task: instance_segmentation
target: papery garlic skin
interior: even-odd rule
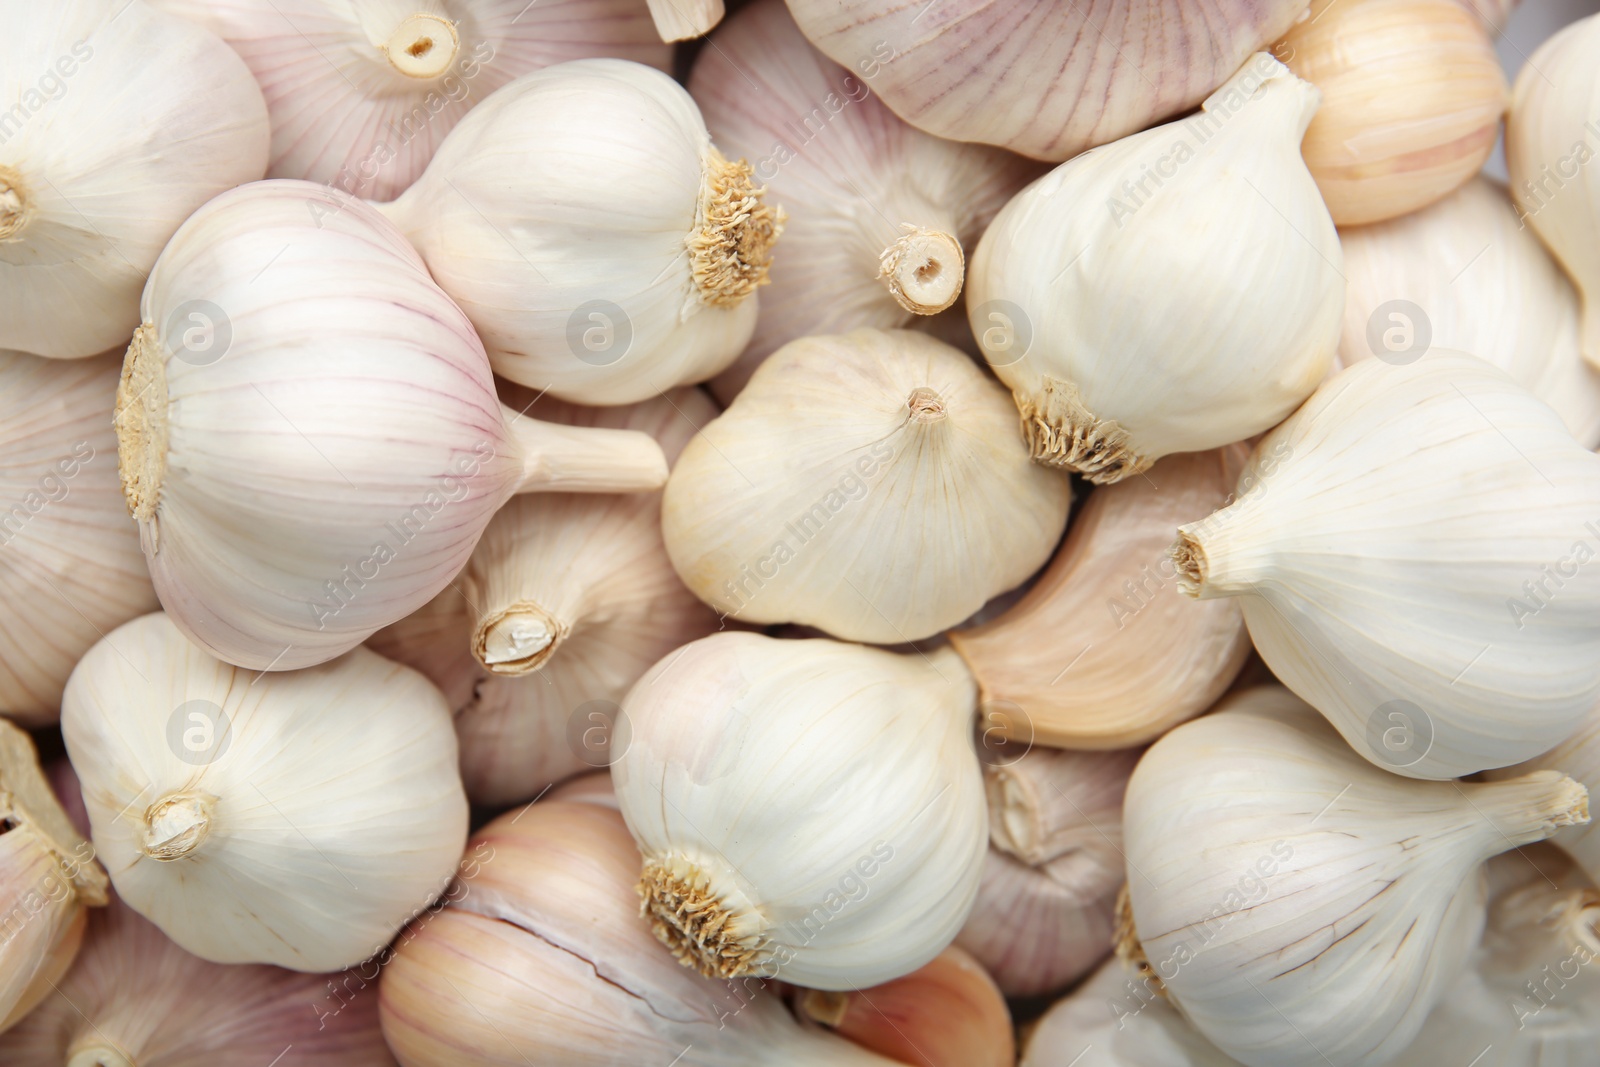
[[[93,840],[120,896],[189,952],[218,963],[265,962],[316,973],[354,965],[375,953],[447,886],[466,837],[468,809],[456,764],[456,746],[445,701],[423,676],[362,648],[326,665],[295,672],[258,675],[220,662],[188,642],[166,615],[158,613],[127,623],[90,650],[67,683],[62,729],[94,831]]]
[[[45,725],[57,719],[62,690],[76,661],[107,630],[158,606],[133,523],[129,520],[116,473],[116,440],[111,421],[120,361],[113,353],[85,361],[53,361],[18,353],[0,352],[0,606],[0,714],[28,726]]]
[[[965,278],[965,257],[1003,204],[1043,169],[1037,164],[994,148],[941,140],[901,121],[872,91],[873,83],[823,57],[800,33],[781,0],[757,0],[738,11],[698,55],[688,84],[716,144],[726,153],[750,160],[770,199],[784,206],[787,217],[781,251],[774,259],[770,285],[762,290],[754,335],[737,362],[717,378],[713,388],[724,402],[733,400],[762,360],[783,344],[802,336],[845,332],[858,327],[899,328],[956,302]]]
[[[498,401],[489,364],[468,320],[431,279],[402,235],[362,201],[304,182],[269,180],[219,196],[189,219],[163,253],[145,290],[142,325],[127,353],[117,404],[119,459],[125,492],[161,603],[190,639],[226,661],[259,670],[287,670],[325,662],[428,602],[458,573],[493,513],[516,491],[623,491],[660,487],[666,468],[658,446],[643,434],[555,426],[517,415]]]
[[[1300,138],[1318,105],[1319,92],[1265,53],[1257,53],[1189,119],[1135,134],[1063,164],[1013,198],[990,225],[970,263],[966,301],[973,331],[994,371],[1014,392],[1032,454],[1039,462],[1076,471],[1103,485],[1141,472],[1165,454],[1208,450],[1249,437],[1277,423],[1308,395],[1325,373],[1336,345],[1345,293],[1338,236],[1299,152]]]
[[[438,283],[459,303],[482,337],[498,375],[579,404],[626,404],[711,377],[733,360],[748,340],[756,318],[754,292],[764,281],[783,215],[767,205],[747,163],[729,161],[713,145],[689,93],[662,72],[617,59],[567,62],[517,79],[463,119],[415,185],[382,209],[413,241]]]
[[[1436,348],[1407,365],[1365,360],[1329,379],[1308,403],[1259,442],[1241,479],[1241,497],[1226,509],[1181,528],[1175,552],[1186,594],[1203,598],[1239,596],[1254,644],[1276,676],[1325,715],[1358,753],[1390,771],[1416,778],[1450,778],[1523,761],[1555,745],[1574,730],[1600,694],[1600,569],[1583,565],[1600,547],[1600,458],[1574,441],[1553,411],[1488,363]]]
[[[1306,0],[1270,0],[1264,3],[1205,3],[1192,0],[1086,0],[1064,4],[1039,4],[1018,0],[933,10],[879,0],[843,5],[831,0],[789,0],[790,9],[807,36],[835,61],[860,72],[896,113],[913,125],[941,137],[1000,145],[1036,158],[1059,161],[1144,128],[1197,104],[1255,51],[1277,38],[1306,10]]]
[[[1491,778],[1511,777],[1539,770],[1555,770],[1573,777],[1593,792],[1600,789],[1600,703],[1591,708],[1571,734],[1552,748],[1519,765],[1490,773]],[[1600,833],[1593,832],[1593,824],[1565,828],[1553,840],[1553,844],[1561,847],[1580,864],[1591,880],[1600,882]]]
[[[246,66],[214,35],[135,0],[59,0],[43,6],[28,0],[4,0],[0,15],[8,29],[0,48],[0,96],[10,108],[0,129],[0,347],[56,358],[86,358],[123,343],[138,324],[139,290],[164,244],[190,212],[223,190],[261,177],[266,168],[268,135],[266,106]]]
[[[269,177],[312,180],[364,198],[387,200],[399,195],[418,178],[449,132],[473,106],[515,77],[563,61],[608,55],[668,69],[671,51],[657,39],[643,0],[478,0],[387,0],[381,3],[330,0],[150,0],[154,5],[202,25],[226,40],[251,68],[260,84],[273,125]]]
[[[1174,729],[1148,750],[1130,780],[1123,821],[1133,922],[1118,950],[1139,960],[1194,1025],[1218,1047],[1251,1067],[1377,1065],[1393,1061],[1421,1028],[1427,1011],[1457,976],[1483,925],[1484,887],[1480,866],[1494,854],[1550,837],[1562,826],[1588,821],[1587,792],[1580,784],[1551,771],[1498,783],[1413,782],[1370,765],[1348,749],[1324,720],[1284,689],[1252,689],[1223,702],[1218,711]]]
[[[991,597],[1021,583],[1044,562],[1060,537],[1071,498],[1067,480],[1030,462],[1006,394],[959,351],[916,332],[864,330],[791,342],[765,361],[733,404],[686,446],[663,495],[663,530],[668,552],[684,583],[719,612],[746,622],[798,622],[850,640],[895,644],[931,636],[971,615]]]
[[[972,684],[951,652],[903,655],[825,640],[783,640],[730,631],[702,639],[666,658],[636,684],[622,705],[630,733],[612,770],[619,806],[645,858],[640,890],[655,933],[687,965],[721,977],[767,976],[826,991],[859,988],[907,974],[931,959],[956,936],[975,898],[987,841],[982,781],[972,747]]]
[[[1575,21],[1548,39],[1529,57],[1513,87],[1504,144],[1511,189],[1525,223],[1531,226],[1563,266],[1582,298],[1582,349],[1589,362],[1600,370],[1600,246],[1593,237],[1600,211],[1600,169],[1589,164],[1600,149],[1600,71],[1593,59],[1600,45],[1600,14]]]
[[[1579,302],[1574,288],[1534,234],[1518,220],[1518,213],[1504,187],[1481,175],[1423,210],[1381,223],[1340,230],[1348,285],[1343,328],[1334,370],[1374,356],[1392,362],[1409,361],[1434,346],[1473,354],[1503,369],[1528,390],[1556,410],[1574,436],[1586,446],[1600,445],[1600,372],[1585,363],[1579,341]]]

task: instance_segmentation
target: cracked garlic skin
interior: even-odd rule
[[[139,321],[139,290],[163,246],[189,214],[223,190],[261,177],[266,170],[269,133],[263,97],[245,64],[215,35],[136,0],[5,0],[0,3],[0,93],[7,120],[0,130],[0,347],[56,358],[83,358],[123,345]]]
[[[749,164],[718,152],[688,91],[658,70],[621,60],[595,59],[563,63],[520,77],[463,118],[413,187],[391,203],[378,206],[412,240],[437,282],[462,308],[481,336],[497,375],[578,404],[611,405],[642,401],[674,387],[709,379],[733,361],[748,341],[757,316],[755,292],[765,282],[784,214],[767,202]]]
[[[312,180],[363,198],[387,200],[399,195],[420,176],[443,140],[472,108],[517,76],[564,61],[605,55],[670,69],[670,49],[658,40],[641,0],[397,0],[375,3],[329,2],[325,0],[148,0],[152,5],[204,26],[228,42],[259,80],[271,121],[271,158],[267,177]]]
[[[1451,778],[1521,762],[1555,746],[1575,730],[1600,696],[1600,568],[1588,563],[1600,549],[1600,458],[1575,441],[1554,412],[1497,369],[1474,357],[1435,349],[1409,363],[1365,360],[1329,379],[1305,405],[1256,445],[1233,505],[1180,528],[1174,555],[1188,596],[1239,598],[1254,645],[1277,677],[1326,716],[1356,751],[1383,769],[1416,778]]]
[[[986,231],[970,263],[966,300],[970,324],[992,369],[1013,392],[1031,453],[1037,461],[1107,484],[1144,472],[1164,454],[1210,450],[1255,435],[1280,421],[1317,387],[1336,348],[1345,294],[1338,234],[1299,152],[1300,139],[1318,105],[1320,92],[1265,53],[1256,53],[1190,117],[1109,144],[1063,164],[1013,198]]]
[[[892,644],[929,637],[967,618],[992,597],[1021,583],[1046,560],[1060,538],[1071,499],[1068,480],[1030,461],[1005,392],[960,351],[915,331],[860,330],[792,341],[765,361],[733,404],[688,444],[673,471],[663,498],[663,529],[668,553],[685,584],[720,613],[744,622],[793,622],[811,625],[843,639]]]
[[[1484,863],[1496,854],[1548,838],[1562,827],[1589,821],[1585,787],[1551,770],[1493,783],[1429,782],[1403,778],[1365,762],[1308,706],[1281,687],[1263,687],[1233,695],[1211,714],[1178,727],[1148,749],[1129,782],[1124,815],[1130,915],[1119,933],[1118,954],[1138,964],[1151,987],[1159,987],[1211,1042],[1249,1067],[1374,1067],[1395,1061],[1423,1024],[1428,1011],[1458,975],[1484,926]]]
[[[823,639],[782,640],[728,631],[702,639],[665,658],[636,684],[623,704],[628,743],[611,767],[619,806],[644,856],[639,891],[656,936],[688,967],[722,978],[773,977],[819,990],[850,990],[904,976],[936,956],[959,932],[975,899],[988,839],[981,775],[972,742],[973,683],[950,651],[905,655]]]
[[[88,652],[68,680],[61,727],[93,829],[92,838],[119,896],[190,953],[218,963],[269,963],[315,973],[352,966],[377,952],[448,884],[466,838],[468,807],[457,769],[456,742],[444,698],[423,676],[362,648],[318,667],[287,673],[254,673],[222,663],[187,641],[168,617],[157,612],[119,627]]]

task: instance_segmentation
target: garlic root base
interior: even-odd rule
[[[637,889],[642,899],[641,914],[650,919],[653,935],[670,949],[679,962],[709,978],[733,979],[754,973],[761,947],[759,937],[734,935],[738,913],[709,890],[709,879],[691,863],[680,859],[645,863]]]
[[[1176,571],[1179,591],[1188,597],[1198,598],[1205,582],[1206,572],[1206,556],[1203,547],[1193,536],[1180,530],[1178,539],[1173,546],[1170,555]]]
[[[1139,939],[1132,910],[1128,887],[1126,883],[1118,890],[1115,906],[1113,945],[1115,955],[1125,966],[1136,970],[1155,992],[1165,998],[1166,994],[1164,984],[1151,965]]]
[[[145,322],[136,330],[126,354],[116,396],[114,421],[118,443],[118,466],[120,479],[130,514],[142,524],[152,521],[158,507],[168,451],[167,386],[163,355],[155,324]]]
[[[752,165],[743,160],[729,161],[712,146],[705,160],[700,203],[694,230],[686,240],[695,288],[703,302],[714,307],[734,307],[768,280],[772,246],[782,233],[785,217],[782,210],[762,202],[766,187],[754,185]]]
[[[1037,393],[1031,396],[1015,393],[1016,403],[1021,413],[1023,433],[1034,460],[1044,465],[1077,472],[1094,484],[1107,485],[1148,470],[1156,458],[1142,456],[1133,451],[1127,433],[1114,421],[1101,421],[1085,406],[1077,388],[1069,382],[1045,376]]]

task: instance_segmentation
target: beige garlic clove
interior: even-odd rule
[[[1540,770],[1552,770],[1572,776],[1593,792],[1600,791],[1600,704],[1596,704],[1583,718],[1576,730],[1554,747],[1522,764],[1488,773],[1491,779],[1514,777]],[[1573,826],[1563,830],[1552,840],[1580,864],[1590,879],[1600,882],[1600,832],[1594,832],[1593,824]]]
[[[660,39],[664,42],[676,42],[700,37],[706,34],[720,22],[724,14],[724,0],[648,0],[649,11]]]
[[[1306,8],[1306,0],[1207,3],[1200,0],[1095,0],[1041,4],[1018,0],[937,9],[878,0],[843,5],[834,0],[789,0],[790,9],[807,36],[836,62],[856,70],[903,120],[940,137],[1000,145],[1035,158],[1060,161],[1194,107],[1255,51],[1280,36]]]
[[[781,254],[773,262],[770,285],[762,290],[754,335],[737,362],[713,382],[719,398],[731,402],[757,366],[780,345],[806,335],[841,333],[859,327],[900,328],[937,313],[957,302],[965,279],[965,257],[1002,204],[1044,168],[999,149],[942,140],[901,121],[872,90],[876,83],[853,65],[838,66],[814,48],[795,25],[782,0],[756,0],[739,10],[698,55],[688,83],[715,142],[727,153],[748,158],[771,199],[783,205],[787,214]]]
[[[1121,812],[1127,780],[1139,758],[1139,751],[1100,753],[1033,749],[1017,760],[993,763],[985,769],[991,840],[997,848],[1032,866],[1039,866],[1068,853],[1096,860],[1109,871],[1119,871],[1121,864]]]
[[[1085,749],[1123,748],[1146,742],[1213,704],[1240,669],[1251,648],[1242,615],[1234,606],[1207,604],[1199,611],[1177,593],[1178,572],[1168,557],[1171,528],[1221,505],[1229,498],[1244,458],[1243,447],[1167,457],[1144,475],[1092,491],[1055,556],[1022,600],[998,617],[976,627],[952,632],[949,639],[979,682],[984,726],[1016,741]]]

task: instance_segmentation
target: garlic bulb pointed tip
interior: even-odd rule
[[[0,165],[0,241],[12,240],[27,224],[31,213],[29,204],[20,175],[11,167]]]
[[[179,792],[164,797],[146,811],[142,833],[138,842],[139,851],[146,856],[158,860],[177,860],[189,855],[202,844],[210,831],[214,798],[203,794]]]
[[[541,668],[556,651],[566,632],[566,625],[537,604],[527,601],[519,601],[507,607],[496,611],[479,624],[472,638],[473,653],[484,668],[496,674],[514,676],[528,674]]]
[[[965,256],[959,240],[947,233],[907,225],[907,231],[881,254],[879,278],[900,306],[916,315],[932,315],[951,307],[960,295],[965,275]]]

